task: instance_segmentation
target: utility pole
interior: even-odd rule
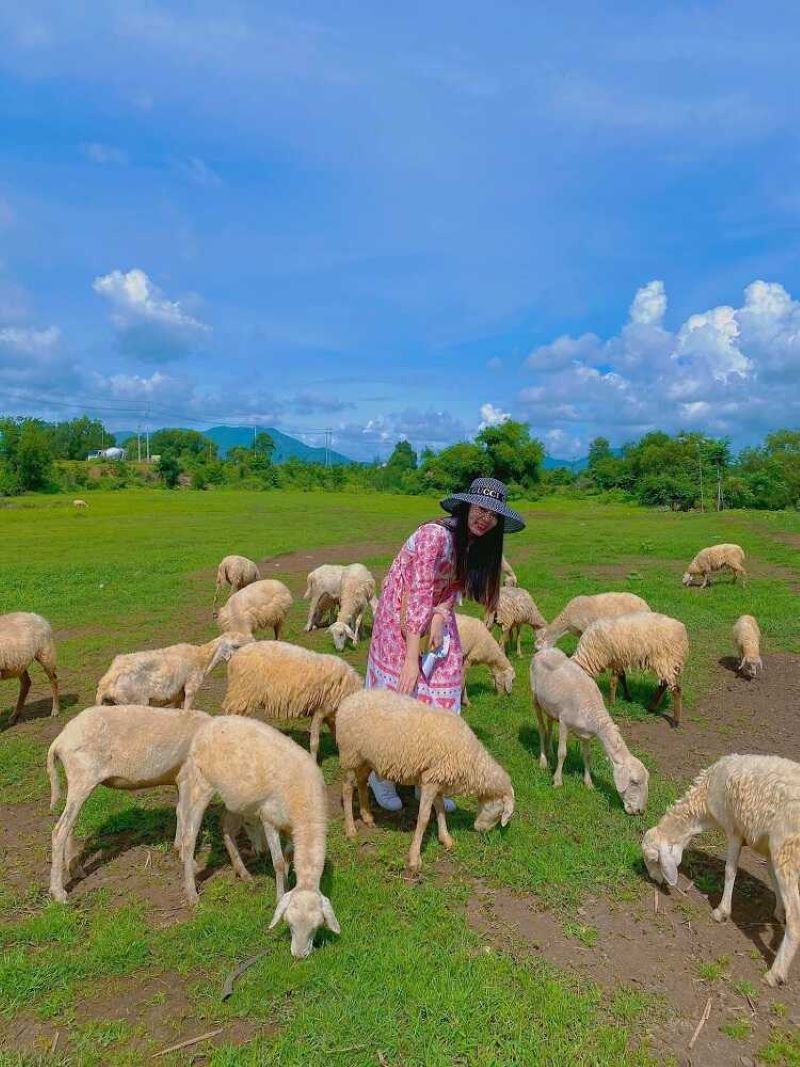
[[[701,506],[701,512],[704,512],[704,501],[703,478],[702,462],[699,442],[697,443],[698,461],[700,484]]]
[[[325,467],[327,468],[330,464],[330,454],[329,456],[332,440],[332,429],[327,429],[324,431],[325,435]]]
[[[141,463],[141,423],[137,427],[137,448],[138,462]]]
[[[149,403],[146,407],[146,425],[145,429],[146,441],[146,462],[150,463],[150,448],[149,425]]]

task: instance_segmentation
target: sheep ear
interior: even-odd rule
[[[321,893],[322,911],[326,926],[333,932],[337,934],[341,933],[340,925],[333,910],[332,905],[328,897]]]
[[[678,884],[678,868],[679,858],[674,857],[672,848],[666,844],[662,844],[659,849],[659,862],[666,881],[669,886],[673,887]]]
[[[624,793],[630,783],[630,771],[627,766],[623,765],[613,767],[613,775],[615,787],[618,793]]]
[[[230,642],[225,638],[221,638],[216,650],[208,667],[206,673],[210,673],[220,662],[229,660],[234,650]]]
[[[272,919],[269,925],[269,929],[274,928],[283,917],[290,902],[293,890],[291,890],[284,894],[279,901]]]
[[[351,640],[353,644],[357,644],[357,639],[355,633],[349,625],[345,624],[345,633],[347,637]]]
[[[502,815],[501,813],[500,825],[503,827],[507,826],[514,812],[514,801],[513,797],[507,797],[504,801]]]

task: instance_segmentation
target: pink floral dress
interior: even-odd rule
[[[366,687],[396,689],[405,659],[406,645],[401,626],[401,614],[404,609],[403,625],[406,632],[424,634],[428,631],[434,607],[447,609],[446,627],[450,635],[448,656],[438,659],[428,682],[420,675],[414,695],[419,701],[460,712],[462,684],[462,653],[453,609],[460,589],[455,580],[455,548],[451,531],[442,525],[432,522],[421,526],[407,540],[392,564],[383,584],[378,610],[375,617],[367,667]]]

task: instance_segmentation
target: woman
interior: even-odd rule
[[[460,713],[463,663],[453,608],[463,595],[493,610],[496,604],[500,580],[504,532],[515,532],[524,528],[522,517],[506,505],[507,487],[495,478],[475,478],[467,493],[456,493],[440,502],[451,517],[422,524],[407,540],[391,566],[384,582],[374,623],[367,667],[366,687],[387,688],[416,697],[420,701]],[[394,785],[372,774],[368,781],[378,803],[384,810],[397,811],[403,807]],[[420,673],[420,649],[424,636],[428,636],[428,649],[438,654],[428,678]]]

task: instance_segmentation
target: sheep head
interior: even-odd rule
[[[613,773],[615,786],[622,800],[626,814],[641,814],[646,810],[649,786],[649,773],[644,765],[636,757],[630,756],[624,763],[614,766]]]
[[[225,633],[217,639],[217,646],[206,673],[210,673],[219,663],[229,661],[234,652],[245,645],[255,641],[251,633],[234,631]]]
[[[354,646],[357,644],[355,633],[350,626],[342,622],[336,621],[327,628],[332,637],[336,650],[339,652],[344,651],[347,640],[350,640]]]
[[[490,830],[496,826],[499,821],[502,827],[507,825],[514,811],[514,793],[512,788],[509,793],[496,797],[489,798],[482,802],[474,823],[474,829],[481,832]]]
[[[273,929],[283,917],[291,929],[291,951],[293,958],[304,959],[311,953],[315,932],[324,925],[338,935],[341,931],[329,899],[318,890],[301,889],[296,887],[284,894],[278,903],[269,928]]]
[[[687,587],[692,585],[693,581],[694,575],[688,571],[683,574],[681,581],[683,585]]]
[[[760,655],[759,657],[744,657],[739,664],[739,671],[746,677],[750,679],[755,678],[758,672],[763,666]]]
[[[513,666],[509,666],[507,669],[499,670],[494,674],[494,682],[497,693],[511,694],[514,680],[515,680],[515,672]]]
[[[659,884],[665,883],[673,888],[678,882],[678,870],[682,857],[682,845],[670,843],[662,838],[656,826],[645,832],[642,843],[642,851],[645,864],[651,878]]]

